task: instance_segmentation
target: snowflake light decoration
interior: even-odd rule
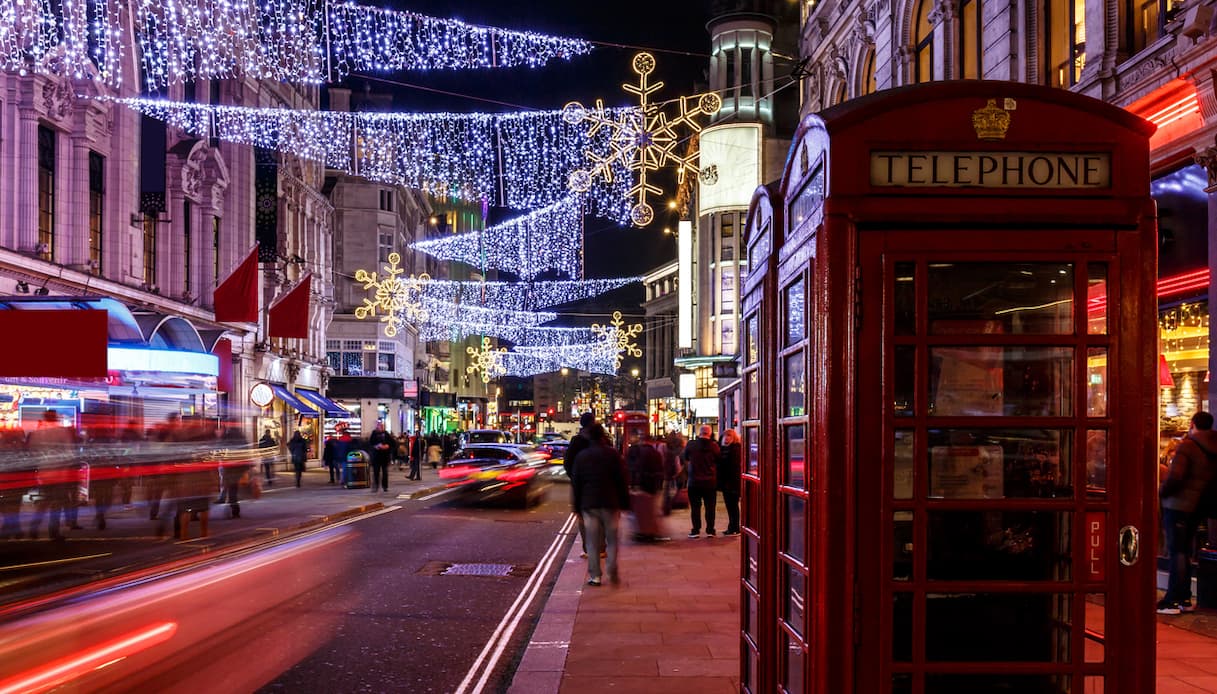
[[[388,265],[384,266],[385,275],[382,279],[377,273],[359,269],[355,276],[356,281],[363,282],[365,291],[375,289],[372,298],[364,298],[364,305],[354,309],[357,319],[364,319],[382,314],[379,322],[385,323],[384,331],[385,337],[394,337],[407,320],[425,322],[429,316],[422,303],[423,286],[431,278],[424,273],[417,276],[401,277],[405,270],[397,266],[402,257],[397,253],[391,253],[388,258]]]
[[[662,195],[662,189],[648,181],[648,173],[671,163],[677,167],[678,183],[683,183],[686,172],[698,174],[697,151],[693,149],[683,156],[676,151],[681,142],[677,130],[683,125],[695,133],[702,131],[696,116],[716,114],[722,105],[721,97],[713,93],[678,97],[679,113],[671,120],[659,105],[649,102],[649,96],[664,86],[662,81],[649,85],[649,76],[656,67],[655,57],[645,52],[634,56],[632,66],[639,79],[638,85],[624,84],[623,89],[640,97],[638,110],[619,111],[615,116],[605,109],[602,100],[597,100],[594,109],[588,109],[578,102],[568,103],[563,110],[563,119],[570,124],[589,122],[588,139],[607,127],[610,133],[610,152],[600,153],[589,150],[585,152],[590,167],[575,170],[568,175],[568,187],[575,192],[585,192],[591,189],[593,181],[598,177],[610,184],[613,179],[612,166],[618,162],[637,173],[637,181],[628,193],[638,199],[629,212],[634,226],[644,227],[654,219],[654,211],[648,202],[649,195]]]
[[[615,351],[615,370],[620,368],[623,352],[635,357],[642,357],[642,351],[638,344],[632,340],[640,334],[643,328],[642,324],[624,325],[623,314],[619,311],[614,311],[612,320],[609,325],[592,324],[591,329],[594,334]]]
[[[481,348],[467,347],[466,351],[473,362],[466,367],[466,374],[473,374],[480,371],[482,383],[487,383],[494,378],[506,374],[507,369],[505,363],[507,348],[491,348],[491,341],[489,337],[482,337]]]

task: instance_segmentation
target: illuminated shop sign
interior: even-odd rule
[[[1110,187],[1110,155],[1106,153],[975,152],[956,152],[942,151],[908,152],[875,151],[870,154],[870,181],[873,186],[886,187],[963,187],[1058,189],[1097,189]]]
[[[218,359],[214,354],[176,350],[164,350],[118,347],[109,347],[107,351],[108,368],[112,371],[149,372],[217,376],[219,369]]]

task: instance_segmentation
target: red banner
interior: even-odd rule
[[[0,334],[6,337],[0,341],[0,377],[107,378],[108,312],[104,310],[36,310],[14,309],[0,311]]]
[[[241,263],[214,291],[215,319],[220,322],[258,322],[258,286],[259,282],[257,245]]]
[[[272,337],[297,338],[307,338],[309,323],[309,304],[311,288],[311,273],[305,276],[296,287],[289,291],[268,308],[268,335]]]

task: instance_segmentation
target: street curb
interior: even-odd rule
[[[570,641],[583,589],[587,568],[587,561],[577,555],[579,534],[573,530],[570,547],[556,582],[543,607],[541,617],[531,636],[521,660],[514,674],[507,694],[557,694],[560,689],[570,646]]]

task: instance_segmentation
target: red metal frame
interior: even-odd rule
[[[1153,538],[1156,521],[1153,456],[1156,422],[1156,232],[1149,190],[1148,141],[1154,126],[1118,109],[1068,92],[1012,83],[954,82],[888,90],[803,119],[780,184],[757,190],[747,222],[749,248],[769,227],[768,252],[753,260],[743,293],[744,320],[757,315],[761,337],[759,362],[742,364],[745,414],[751,372],[759,375],[761,406],[757,417],[741,420],[758,433],[761,456],[756,473],[745,473],[745,535],[758,549],[742,557],[741,667],[747,691],[754,648],[756,692],[784,691],[790,628],[784,625],[790,593],[783,580],[792,567],[807,577],[801,692],[893,692],[892,672],[910,672],[908,692],[922,693],[926,672],[1062,673],[1081,692],[1086,676],[1103,676],[1106,692],[1152,691],[1154,680],[1153,557],[1127,567],[1118,562],[1116,532],[1128,525]],[[919,277],[917,305],[924,308],[926,264],[935,259],[962,261],[1044,260],[1073,263],[1075,305],[1073,335],[956,336],[893,336],[894,261],[913,262]],[[930,426],[1030,426],[1073,429],[1073,496],[1054,499],[892,499],[893,430],[913,429],[914,451],[926,451]],[[932,663],[926,659],[926,605],[913,600],[911,661],[892,660],[894,592],[922,595],[944,590],[1071,594],[1068,661],[1059,663]],[[935,345],[1055,345],[1074,354],[1072,410],[1051,418],[933,418],[925,409],[928,349]],[[928,512],[950,510],[1064,511],[1073,515],[1067,546],[1073,572],[1067,580],[931,581],[926,574]],[[950,188],[873,188],[869,171],[871,151],[1104,152],[1110,159],[1111,185],[1103,189]],[[891,411],[897,343],[914,350],[917,415],[897,424]],[[1107,348],[1108,410],[1102,418],[1087,415],[1086,358],[1091,348]],[[1106,495],[1086,494],[1085,431],[1107,430],[1108,474]],[[910,515],[914,554],[912,580],[896,583],[891,571],[896,512]],[[807,283],[805,340],[786,343],[784,291],[799,276]],[[788,456],[784,426],[805,425],[806,490],[791,486],[782,477]],[[1011,116],[1009,130],[1000,141],[978,140],[970,117],[991,98]],[[803,500],[804,563],[785,555],[788,500]],[[788,381],[786,357],[802,358],[806,412],[781,412]],[[1086,663],[1088,618],[1100,618],[1107,635],[1103,663]],[[1111,298],[1091,293],[1085,271],[1091,262],[1107,263]],[[1166,296],[1197,289],[1200,276],[1165,279],[1159,290]],[[1091,336],[1088,323],[1107,310],[1108,333]],[[1097,610],[1085,597],[1102,593],[1107,607]],[[756,589],[748,583],[750,559],[756,563]],[[750,600],[759,605],[753,626],[748,622]],[[1082,571],[1098,560],[1101,572]]]

